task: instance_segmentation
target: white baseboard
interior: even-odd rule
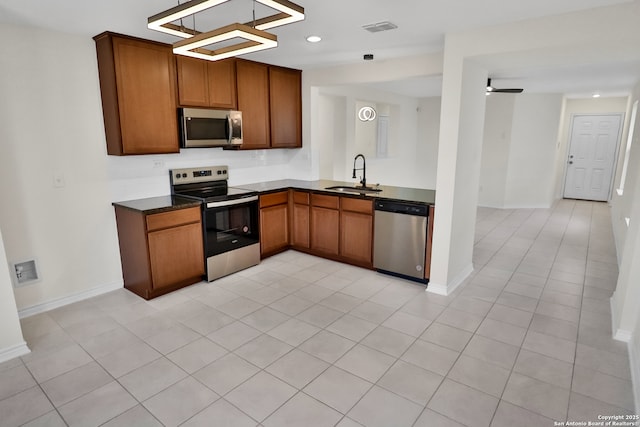
[[[552,205],[543,203],[541,204],[520,204],[504,205],[488,204],[478,203],[478,207],[497,209],[509,210],[514,209],[549,209]]]
[[[473,264],[471,263],[466,267],[452,280],[447,284],[443,284],[435,283],[430,281],[426,289],[427,292],[431,292],[440,295],[446,296],[452,293],[456,288],[462,284],[465,280],[473,271]]]
[[[630,343],[632,337],[632,333],[630,331],[619,329],[618,329],[614,331],[613,335],[613,339],[623,342],[628,343]]]
[[[616,308],[615,301],[615,297],[616,293],[614,292],[612,296],[609,300],[610,304],[611,317],[612,333],[613,339],[627,343],[631,342],[632,332],[630,331],[618,328],[619,324],[619,320],[618,315]]]
[[[632,381],[632,386],[634,394],[635,413],[639,414],[640,412],[640,355],[637,348],[640,348],[640,343],[636,343],[633,338],[627,343],[630,366]]]
[[[77,293],[69,295],[52,300],[32,306],[21,309],[18,312],[19,318],[24,318],[55,309],[56,308],[80,301],[96,296],[122,288],[124,284],[122,280],[102,285],[94,288]]]
[[[31,352],[26,343],[26,342],[22,341],[22,343],[5,348],[0,350],[0,363],[25,355]]]

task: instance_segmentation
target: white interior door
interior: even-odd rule
[[[564,198],[604,201],[608,200],[613,176],[613,171],[620,130],[622,116],[619,113],[615,115],[576,115],[573,119],[567,163],[567,170],[564,189]]]

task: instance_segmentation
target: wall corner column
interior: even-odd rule
[[[0,230],[0,325],[3,325],[0,329],[0,363],[21,356],[30,352],[24,339],[20,323],[7,260],[2,235]]]
[[[442,97],[435,206],[437,211],[435,216],[433,240],[433,251],[430,282],[427,291],[447,295],[455,290],[473,270],[472,260],[476,217],[478,200],[482,145],[485,114],[487,70],[471,60],[465,59],[453,42],[446,41],[443,74]]]

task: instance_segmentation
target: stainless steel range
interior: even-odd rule
[[[177,169],[170,170],[171,182],[171,191],[173,195],[202,201],[202,214],[204,249],[206,258],[206,280],[211,281],[260,263],[260,256],[258,216],[259,214],[257,192],[228,186],[228,166],[211,166],[209,167]]]

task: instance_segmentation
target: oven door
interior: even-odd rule
[[[207,258],[254,244],[259,243],[258,208],[258,196],[253,196],[244,198],[217,202],[210,202],[205,205],[203,216],[203,225],[205,250]]]

